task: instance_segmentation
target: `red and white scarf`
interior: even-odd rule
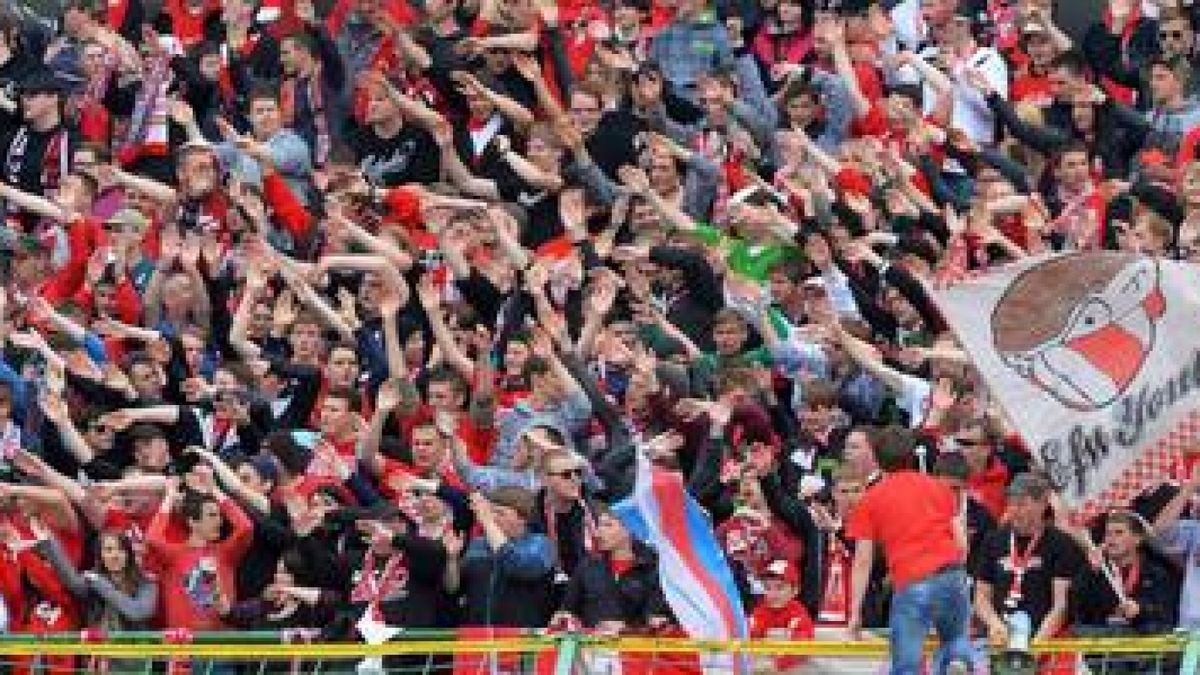
[[[299,76],[284,80],[281,93],[281,103],[284,125],[294,129],[297,121],[296,98],[298,86],[304,86],[307,90],[309,108],[306,112],[312,115],[316,131],[316,144],[314,155],[316,167],[320,168],[326,165],[332,145],[331,137],[325,112],[321,81],[321,69],[319,65],[308,77],[303,79]]]
[[[138,94],[124,143],[119,151],[122,162],[130,162],[142,156],[164,156],[168,154],[169,104],[168,91],[174,78],[170,65],[172,54],[164,53],[148,59],[146,77]]]
[[[383,569],[377,574],[375,570],[377,553],[372,547],[364,555],[363,564],[357,581],[351,592],[351,602],[368,604],[367,610],[375,620],[383,620],[378,605],[407,585],[408,569],[405,557],[402,553],[397,552],[388,557]]]

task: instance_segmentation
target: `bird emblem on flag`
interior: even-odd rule
[[[1161,289],[1159,263],[1153,259],[1120,254],[1099,256],[1069,255],[1053,258],[1024,270],[1012,282],[996,304],[990,320],[993,345],[1005,364],[1064,406],[1079,411],[1093,411],[1110,405],[1126,392],[1138,376],[1154,346],[1157,324],[1166,311],[1165,297]]]

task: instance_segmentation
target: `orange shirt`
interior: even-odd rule
[[[963,554],[954,537],[953,520],[957,511],[957,501],[952,490],[937,479],[916,471],[902,471],[888,474],[878,483],[869,488],[851,514],[847,526],[847,534],[856,541],[875,541],[883,547],[889,574],[896,588],[901,589],[948,565],[963,562]]]

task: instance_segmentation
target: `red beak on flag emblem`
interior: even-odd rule
[[[1098,370],[1106,374],[1119,389],[1124,389],[1136,375],[1142,364],[1144,357],[1144,345],[1137,337],[1117,324],[1113,323],[1100,329],[1067,341],[1066,346],[1081,355]]]

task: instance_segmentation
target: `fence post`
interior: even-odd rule
[[[568,633],[557,636],[556,651],[557,654],[554,675],[572,675],[574,669],[575,661],[579,653],[581,636],[575,633]]]
[[[1189,633],[1188,641],[1184,651],[1183,658],[1180,671],[1181,675],[1197,675],[1200,668],[1200,631],[1193,631]]]

